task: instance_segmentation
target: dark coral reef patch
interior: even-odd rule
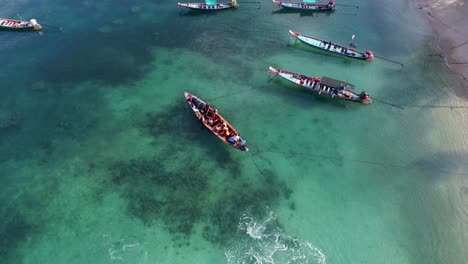
[[[175,107],[163,113],[149,113],[141,120],[137,122],[137,126],[154,140],[152,145],[158,153],[168,153],[152,157],[144,157],[136,159],[113,161],[106,164],[110,176],[109,181],[113,191],[117,185],[120,195],[128,201],[127,212],[133,217],[140,219],[145,225],[162,224],[176,237],[187,238],[194,233],[196,225],[203,226],[202,233],[204,238],[218,245],[225,245],[236,233],[238,221],[242,213],[249,208],[260,208],[277,205],[280,200],[290,198],[291,190],[274,172],[264,171],[260,175],[257,170],[246,171],[241,164],[250,161],[220,141],[198,122],[189,109]],[[186,153],[201,153],[195,157]],[[177,142],[177,144],[168,144],[168,142]]]

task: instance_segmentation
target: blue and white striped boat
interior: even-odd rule
[[[233,8],[238,6],[237,1],[238,0],[233,0],[230,2],[221,3],[217,3],[217,0],[206,0],[205,3],[178,3],[178,6],[182,7],[186,7],[193,10],[210,11],[221,10],[226,9]]]
[[[368,50],[364,52],[361,52],[351,48],[327,41],[322,40],[311,36],[308,36],[289,30],[289,34],[293,36],[298,40],[308,46],[310,46],[321,50],[339,55],[348,57],[367,61],[371,61],[374,59],[374,55],[372,51]]]

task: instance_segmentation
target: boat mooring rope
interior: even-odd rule
[[[407,106],[405,107],[412,108],[432,108],[449,109],[468,109],[468,106],[447,106],[439,105],[441,106],[435,105],[410,105],[412,106]]]
[[[404,107],[394,104],[384,101],[380,99],[378,99],[374,97],[372,97],[372,100],[374,100],[388,105],[402,109],[404,109]]]
[[[396,61],[385,58],[375,55],[374,56],[374,57],[390,62],[401,65],[403,68],[404,66],[404,64]]]
[[[254,159],[251,153],[252,152],[247,152],[249,155],[252,161],[258,170],[261,175],[264,176],[258,165]]]
[[[420,169],[413,166],[400,164],[385,163],[383,162],[352,159],[341,158],[342,161],[347,161],[355,163],[365,164],[373,166],[385,167],[405,169],[409,170],[413,169]],[[292,156],[299,156],[307,158],[308,157],[313,157],[315,161],[317,157],[318,158],[319,158],[331,160],[335,160],[338,158],[334,156],[329,156],[316,154],[300,153],[292,153],[276,151],[258,151],[259,154],[264,153],[279,154],[287,156],[287,155]],[[468,176],[468,173],[463,173],[450,171],[448,170],[441,169],[436,172],[443,172],[450,173],[455,175],[459,175]]]
[[[61,31],[63,31],[63,28],[61,27],[50,25],[42,23],[40,23],[41,25],[57,29]]]

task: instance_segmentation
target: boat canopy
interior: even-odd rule
[[[314,0],[303,0],[304,3],[312,3],[314,4],[318,1]]]
[[[205,3],[210,6],[216,5],[217,4],[217,0],[205,0]]]
[[[354,85],[348,83],[343,81],[338,80],[323,76],[320,83],[326,86],[336,88],[343,87],[348,90],[354,90]]]

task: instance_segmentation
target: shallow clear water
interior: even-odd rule
[[[360,5],[359,9],[341,7],[336,12],[310,15],[280,11],[268,1],[263,1],[259,10],[256,4],[243,4],[236,10],[207,14],[179,10],[174,1],[76,1],[24,1],[7,1],[2,16],[14,18],[19,15],[26,19],[33,17],[46,24],[63,26],[63,32],[45,27],[42,33],[1,32],[0,37],[0,57],[5,64],[0,77],[0,118],[17,117],[18,125],[0,129],[1,193],[0,255],[6,263],[403,263],[466,263],[468,174],[468,143],[465,136],[467,112],[466,93],[437,57],[436,40],[418,9],[405,1],[382,2],[348,1],[342,4]],[[336,101],[303,91],[278,78],[269,82],[268,65],[313,76],[326,76],[347,81],[378,99],[405,107],[401,109],[375,101],[371,106]],[[184,102],[183,91],[188,91],[211,102],[250,143],[252,158],[222,143],[201,125]],[[327,55],[296,44],[287,34],[289,29],[346,44],[354,33],[360,49],[372,49],[376,55],[404,63],[404,67],[377,59],[370,64]]]

